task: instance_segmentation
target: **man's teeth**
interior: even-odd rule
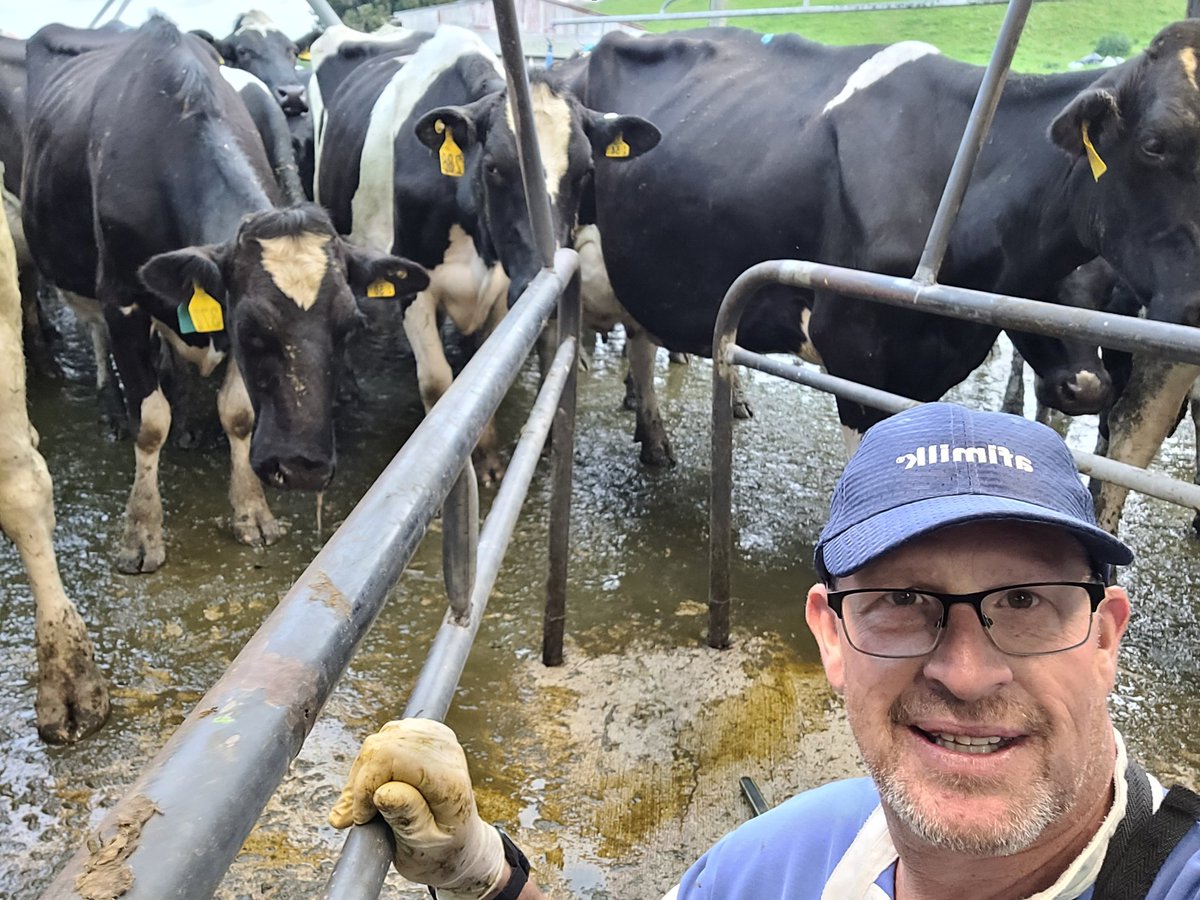
[[[965,753],[984,754],[994,752],[999,749],[1003,739],[998,736],[977,737],[944,733],[931,735],[934,742],[943,748]]]

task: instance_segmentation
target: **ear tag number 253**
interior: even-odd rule
[[[465,172],[465,165],[464,154],[453,138],[451,129],[447,128],[441,119],[435,122],[435,132],[444,134],[444,140],[439,152],[440,170],[443,175],[454,177],[462,177]]]

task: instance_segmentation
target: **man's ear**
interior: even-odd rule
[[[661,133],[657,127],[644,118],[613,113],[602,114],[583,107],[582,122],[584,131],[592,145],[594,158],[604,157],[618,161],[639,156],[657,146],[661,139]]]
[[[835,691],[841,695],[844,685],[844,644],[838,618],[827,603],[827,587],[823,584],[816,584],[808,592],[805,614],[806,621],[818,645],[828,681]]]
[[[1111,650],[1115,659],[1117,648],[1127,629],[1131,616],[1131,605],[1125,589],[1120,586],[1113,585],[1106,588],[1105,599],[1097,610],[1096,617],[1097,638],[1101,649]]]
[[[343,243],[347,270],[347,280],[354,294],[359,297],[366,296],[372,298],[401,298],[413,296],[429,286],[429,278],[425,269],[416,262]]]
[[[1106,131],[1115,132],[1120,122],[1120,111],[1116,95],[1108,89],[1094,87],[1083,91],[1075,97],[1051,124],[1049,133],[1052,141],[1073,157],[1081,155],[1085,152],[1083,141],[1083,126],[1087,126],[1090,140],[1095,144]]]

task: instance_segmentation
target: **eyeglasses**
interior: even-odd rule
[[[894,588],[830,591],[826,602],[841,621],[849,644],[864,654],[886,658],[909,658],[927,655],[935,649],[947,628],[951,606],[960,602],[972,607],[991,642],[1002,652],[1016,656],[1035,656],[1060,652],[1080,646],[1089,639],[1093,615],[1105,597],[1105,586],[1092,582],[1053,582],[1012,585],[964,595]]]

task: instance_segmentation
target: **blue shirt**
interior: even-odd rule
[[[679,900],[819,900],[826,881],[880,801],[873,782],[867,777],[836,782],[802,793],[726,835],[687,871],[678,890]],[[1196,900],[1200,895],[1200,825],[1194,826],[1168,857],[1146,900]],[[889,899],[895,896],[895,865],[890,865],[873,881]],[[1091,887],[1079,895],[1080,900],[1091,900]]]

